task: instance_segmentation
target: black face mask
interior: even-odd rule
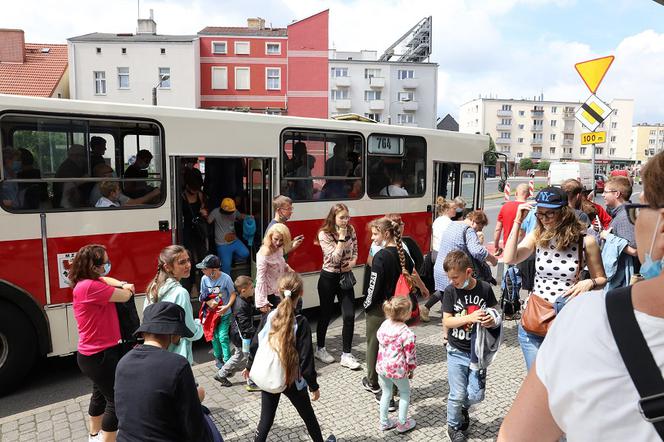
[[[456,209],[456,210],[455,214],[452,219],[455,220],[457,220],[461,218],[463,214],[463,209]]]

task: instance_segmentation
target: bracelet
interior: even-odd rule
[[[343,243],[348,241],[345,239],[338,239],[337,242],[341,242]]]
[[[591,278],[591,281],[593,285],[592,284],[592,289],[595,289],[597,286],[596,280],[593,278]]]

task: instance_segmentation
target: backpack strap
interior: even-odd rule
[[[641,399],[638,402],[638,408],[644,420],[653,424],[660,438],[664,441],[664,379],[660,370],[654,359],[637,321],[633,309],[631,287],[624,287],[607,292],[605,299],[608,318],[612,333],[623,361]]]

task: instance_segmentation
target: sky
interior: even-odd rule
[[[457,118],[459,105],[478,97],[529,98],[543,94],[545,100],[584,101],[590,94],[574,69],[574,63],[608,55],[617,57],[596,94],[606,102],[616,98],[631,98],[635,100],[634,122],[664,123],[664,7],[651,0],[286,0],[246,0],[235,2],[216,0],[140,0],[80,0],[1,0],[0,28],[19,28],[25,31],[26,43],[64,43],[67,38],[93,32],[135,32],[138,11],[144,19],[153,8],[158,34],[195,34],[206,26],[245,26],[247,17],[259,16],[277,28],[326,9],[330,10],[329,47],[343,51],[376,50],[381,53],[422,18],[433,16],[433,39],[431,61],[439,64],[437,98],[439,117],[449,113]]]

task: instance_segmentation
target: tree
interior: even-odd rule
[[[487,133],[487,136],[489,136],[489,147],[484,153],[483,157],[483,161],[485,166],[495,166],[497,162],[497,157],[495,153],[496,151],[496,147],[491,135]]]
[[[535,168],[535,166],[531,158],[524,158],[520,160],[519,164],[519,168],[522,170],[527,171],[527,170]]]
[[[537,165],[537,169],[540,170],[544,171],[548,171],[548,170],[550,166],[550,162],[546,161],[540,161]]]

